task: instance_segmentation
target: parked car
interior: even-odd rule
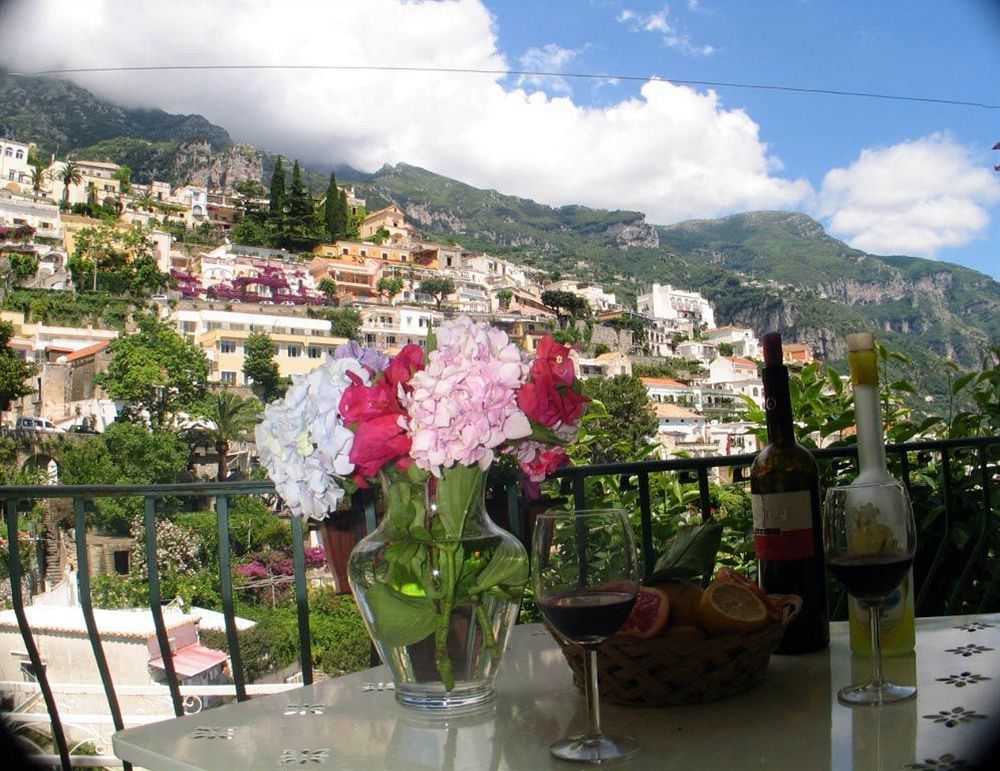
[[[81,424],[77,424],[66,429],[70,433],[81,434],[96,435],[100,433],[99,431],[89,426]]]
[[[25,432],[48,433],[65,433],[64,429],[57,427],[50,421],[44,418],[38,417],[26,417],[22,416],[17,418],[15,425],[15,430]]]

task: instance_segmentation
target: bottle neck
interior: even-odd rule
[[[859,464],[859,475],[855,483],[868,483],[883,482],[891,479],[887,467],[881,412],[877,387],[868,385],[854,385],[854,394]]]
[[[765,409],[769,444],[795,444],[795,438],[787,369],[783,364],[764,368],[762,375],[765,401]]]

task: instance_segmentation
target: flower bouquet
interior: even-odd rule
[[[357,545],[350,559],[349,578],[371,636],[395,680],[397,700],[409,705],[444,711],[474,706],[492,698],[493,682],[528,576],[526,552],[518,540],[492,523],[485,511],[486,471],[502,456],[516,462],[529,484],[537,484],[569,460],[564,448],[575,439],[588,399],[581,394],[568,348],[547,336],[541,340],[534,361],[530,363],[502,331],[463,316],[442,324],[428,338],[427,351],[409,344],[391,359],[353,344],[291,386],[284,400],[269,405],[257,430],[258,454],[292,513],[321,519],[334,509],[347,492],[380,481],[386,512],[378,529]]]

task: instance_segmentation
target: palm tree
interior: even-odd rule
[[[68,203],[70,185],[81,183],[83,178],[79,167],[72,161],[67,161],[62,170],[58,175],[58,179],[64,184],[63,198],[62,199],[64,203]]]
[[[48,192],[45,185],[51,177],[42,165],[32,165],[31,180],[34,198],[38,198],[39,196]]]
[[[205,439],[214,447],[218,457],[217,476],[218,482],[227,479],[230,448],[232,443],[250,440],[262,408],[256,398],[244,398],[230,390],[224,388],[210,395],[203,411],[205,418],[213,424],[204,430]]]

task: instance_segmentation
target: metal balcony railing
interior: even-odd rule
[[[232,670],[232,692],[240,702],[249,698],[237,631],[229,533],[231,500],[240,495],[274,495],[270,482],[227,482],[186,484],[90,486],[0,486],[8,543],[12,604],[28,658],[51,723],[51,732],[58,755],[49,759],[66,770],[87,760],[71,756],[53,690],[25,613],[20,547],[17,536],[22,502],[65,498],[71,501],[75,536],[79,602],[114,729],[124,728],[117,690],[95,621],[86,538],[88,506],[100,498],[142,498],[150,608],[160,652],[172,650],[163,617],[156,530],[157,504],[165,499],[215,498],[222,605]],[[955,608],[974,579],[979,598],[978,612],[996,609],[1000,571],[1000,519],[993,510],[992,489],[1000,478],[1000,436],[887,445],[887,453],[896,471],[912,494],[933,468],[939,482],[941,516],[935,516],[933,544],[923,543],[924,558],[919,560],[917,614],[942,615]],[[651,499],[651,481],[658,475],[680,475],[681,481],[698,485],[697,507],[703,518],[713,517],[709,475],[728,468],[735,484],[744,484],[753,454],[696,458],[680,458],[562,468],[558,473],[565,493],[579,509],[599,503],[587,499],[587,481],[597,476],[621,490],[637,490],[644,573],[651,573],[655,560],[653,530],[655,504]],[[297,613],[301,683],[312,684],[313,676],[303,542],[303,523],[294,516],[291,520],[293,550],[294,598]],[[826,480],[838,474],[850,476],[850,465],[856,461],[855,447],[816,450]],[[512,484],[505,491],[510,530],[527,543],[530,536],[526,507]],[[961,567],[944,592],[932,590],[947,559],[956,556],[953,534],[960,526],[964,535]],[[184,715],[184,702],[172,655],[165,655],[163,660],[173,713]],[[358,503],[351,512],[358,537],[376,527],[376,510],[370,503]]]

